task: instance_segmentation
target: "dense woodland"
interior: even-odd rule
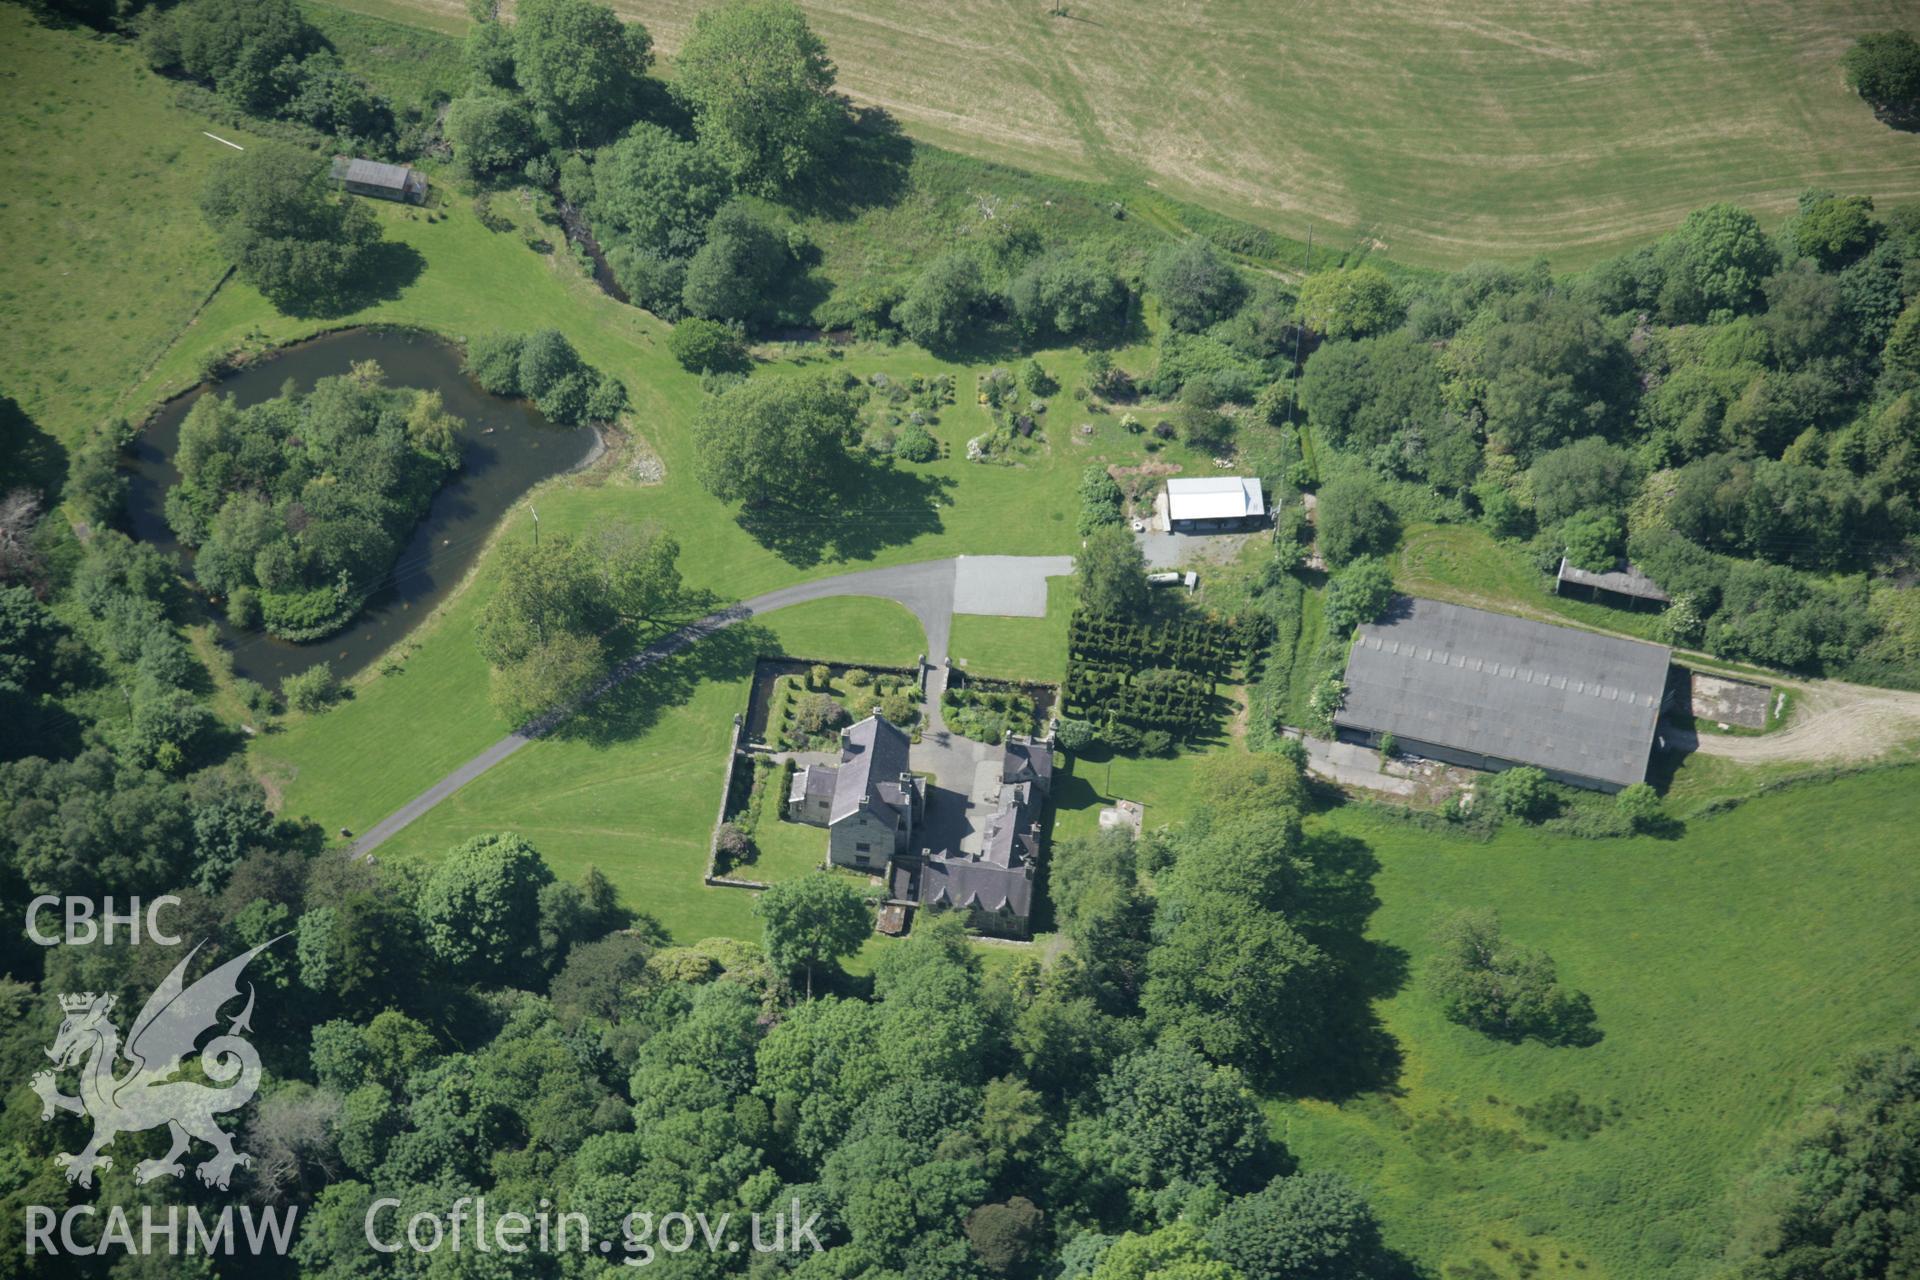
[[[1378,1069],[1365,1008],[1369,861],[1348,844],[1301,835],[1302,779],[1288,759],[1223,758],[1203,777],[1204,812],[1185,828],[1138,843],[1124,834],[1058,845],[1052,863],[1058,920],[1073,953],[986,973],[954,920],[927,920],[861,979],[838,966],[870,933],[870,908],[847,882],[815,875],[763,896],[764,944],[719,939],[678,948],[617,902],[602,878],[557,883],[536,850],[510,834],[473,839],[429,868],[348,861],[311,825],[274,818],[261,788],[210,750],[152,758],[88,692],[137,685],[160,652],[117,653],[115,616],[142,612],[147,636],[169,637],[170,577],[131,546],[101,534],[94,547],[40,559],[35,582],[5,589],[8,696],[46,708],[60,721],[20,747],[41,752],[0,765],[0,871],[10,900],[46,891],[181,896],[177,928],[224,956],[288,933],[248,971],[260,991],[254,1025],[269,1077],[242,1136],[257,1161],[243,1181],[253,1201],[304,1206],[293,1262],[304,1276],[441,1274],[416,1254],[370,1259],[361,1220],[375,1193],[435,1212],[463,1193],[533,1210],[542,1196],[609,1229],[633,1208],[697,1206],[712,1214],[805,1206],[826,1252],[789,1259],[798,1275],[1145,1277],[1187,1261],[1220,1278],[1392,1273],[1364,1198],[1342,1179],[1297,1168],[1268,1132],[1255,1090],[1342,1091]],[[178,956],[165,946],[37,949],[9,934],[5,1059],[25,1078],[60,1017],[45,990],[111,991],[134,1007]],[[9,1156],[8,1214],[70,1195],[50,1155],[76,1143],[82,1122],[41,1123],[37,1098],[14,1090],[0,1119]],[[129,1172],[155,1136],[125,1134],[99,1179],[121,1203],[216,1202],[193,1180],[132,1186]],[[670,1274],[746,1274],[751,1256],[661,1255]],[[523,1259],[513,1274],[578,1274],[606,1263],[579,1257]],[[488,622],[504,644],[523,613],[501,613]]]

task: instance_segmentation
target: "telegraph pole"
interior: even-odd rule
[[[529,510],[532,514],[534,529],[534,546],[537,550],[539,533],[539,519],[536,507],[530,501],[529,506]]]

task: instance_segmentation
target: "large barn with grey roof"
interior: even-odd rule
[[[1428,600],[1402,598],[1387,619],[1359,627],[1346,670],[1347,697],[1333,721],[1343,740],[1377,744],[1382,734],[1391,734],[1403,751],[1488,771],[1530,764],[1566,784],[1612,792],[1644,781],[1666,687],[1671,651],[1665,647]]]

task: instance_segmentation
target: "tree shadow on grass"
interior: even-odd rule
[[[601,748],[635,740],[657,725],[665,712],[690,700],[703,682],[745,679],[752,676],[757,658],[779,649],[772,632],[760,624],[745,621],[705,631],[675,652],[631,673],[601,696],[554,727],[546,737],[584,741]]]
[[[37,490],[49,506],[60,498],[68,473],[67,454],[56,439],[41,427],[13,397],[0,392],[0,494],[22,485]]]
[[[740,528],[790,564],[803,568],[828,560],[870,560],[886,547],[905,543],[943,529],[939,508],[955,484],[951,479],[912,472],[881,462],[851,457],[827,483],[807,493],[778,497],[763,505],[744,507],[737,518]]]
[[[1372,885],[1380,864],[1365,841],[1322,830],[1305,835],[1301,850],[1309,868],[1302,885],[1304,898],[1299,924],[1304,934],[1338,963],[1342,977],[1327,1007],[1319,1049],[1308,1068],[1289,1081],[1292,1091],[1337,1101],[1396,1085],[1402,1064],[1400,1047],[1378,1018],[1374,1004],[1401,991],[1409,979],[1409,957],[1402,948],[1366,936],[1367,924],[1380,903]]]
[[[310,297],[274,301],[276,307],[286,315],[303,319],[325,319],[343,316],[386,302],[394,301],[419,278],[426,265],[425,257],[411,246],[397,241],[382,240],[364,250],[352,275],[336,290]]]
[[[906,192],[912,158],[912,144],[891,114],[876,105],[853,107],[838,150],[821,165],[810,181],[787,197],[787,204],[798,213],[834,220],[848,220],[869,208],[895,205]]]

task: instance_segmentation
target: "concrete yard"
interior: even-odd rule
[[[1074,570],[1071,556],[961,556],[954,561],[953,612],[960,614],[1014,617],[1045,617],[1047,604],[1047,579],[1067,575]]]

